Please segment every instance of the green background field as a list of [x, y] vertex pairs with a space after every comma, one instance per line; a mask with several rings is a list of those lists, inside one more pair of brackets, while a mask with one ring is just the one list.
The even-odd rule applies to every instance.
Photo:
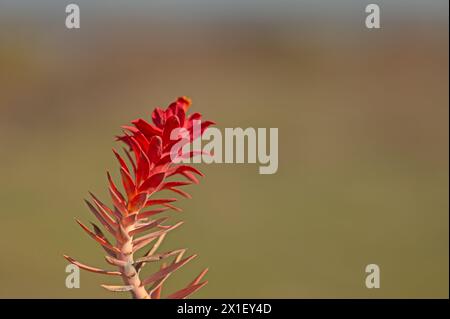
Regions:
[[[80, 1], [82, 29], [69, 31], [64, 26], [64, 4], [59, 1], [44, 1], [31, 7], [7, 1], [0, 13], [0, 201], [0, 297], [51, 298], [92, 298], [129, 297], [104, 291], [98, 284], [119, 283], [116, 279], [82, 272], [80, 289], [65, 288], [65, 253], [93, 266], [106, 267], [102, 250], [74, 223], [74, 216], [86, 222], [93, 219], [83, 202], [90, 190], [107, 201], [106, 169], [118, 178], [117, 164], [111, 151], [121, 126], [140, 116], [148, 119], [154, 106], [164, 106], [181, 94], [193, 98], [193, 109], [224, 127], [279, 127], [279, 169], [276, 175], [259, 175], [257, 164], [201, 164], [196, 166], [206, 174], [199, 185], [187, 187], [194, 199], [178, 202], [185, 212], [173, 217], [187, 222], [168, 236], [163, 249], [187, 248], [200, 256], [171, 278], [165, 292], [180, 288], [205, 266], [209, 266], [208, 285], [194, 296], [205, 298], [340, 298], [448, 297], [448, 224], [448, 2], [382, 1], [382, 29], [368, 31], [364, 26], [364, 1], [343, 1], [341, 6], [325, 1], [244, 2], [193, 1], [191, 6], [176, 0], [147, 6], [140, 2]], [[381, 267], [381, 288], [369, 290], [364, 286], [366, 264], [375, 263]]]

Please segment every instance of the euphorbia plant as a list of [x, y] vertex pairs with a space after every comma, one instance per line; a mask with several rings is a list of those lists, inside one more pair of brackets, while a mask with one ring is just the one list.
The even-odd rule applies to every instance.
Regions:
[[[113, 151], [120, 165], [120, 172], [123, 188], [121, 193], [108, 172], [109, 191], [112, 201], [112, 207], [106, 205], [91, 193], [92, 202], [86, 201], [90, 210], [115, 241], [110, 241], [98, 225], [92, 224], [92, 230], [77, 220], [82, 229], [98, 243], [102, 246], [106, 253], [105, 259], [110, 265], [118, 267], [114, 270], [106, 270], [87, 266], [66, 255], [64, 257], [70, 262], [85, 270], [95, 273], [122, 277], [123, 282], [122, 286], [102, 285], [105, 289], [112, 291], [129, 291], [134, 298], [154, 299], [161, 298], [162, 285], [172, 273], [197, 256], [193, 255], [184, 258], [185, 248], [159, 253], [158, 249], [167, 234], [181, 225], [182, 221], [172, 225], [164, 225], [168, 217], [154, 218], [159, 214], [167, 210], [182, 211], [173, 205], [177, 198], [157, 198], [158, 192], [165, 190], [172, 191], [184, 197], [190, 198], [189, 194], [178, 188], [193, 183], [199, 183], [195, 175], [204, 175], [192, 166], [173, 163], [171, 153], [172, 147], [184, 137], [171, 133], [176, 129], [184, 128], [190, 135], [190, 142], [199, 137], [194, 135], [194, 121], [201, 121], [201, 114], [195, 112], [187, 118], [186, 113], [190, 105], [189, 98], [180, 97], [165, 110], [156, 107], [152, 114], [153, 125], [142, 119], [132, 121], [133, 126], [123, 126], [124, 134], [116, 138], [128, 147], [123, 149], [129, 163], [113, 148]], [[208, 270], [205, 269], [189, 284], [184, 288], [167, 296], [167, 298], [185, 298], [205, 285], [207, 281], [200, 282]], [[145, 264], [161, 260], [162, 264], [154, 274], [146, 278], [140, 278], [140, 271]], [[214, 122], [206, 121], [201, 124], [199, 135]], [[195, 155], [192, 151], [187, 154], [176, 154], [183, 157], [191, 157]], [[145, 253], [138, 258], [137, 252], [147, 247]], [[183, 176], [184, 181], [172, 180], [177, 176]]]

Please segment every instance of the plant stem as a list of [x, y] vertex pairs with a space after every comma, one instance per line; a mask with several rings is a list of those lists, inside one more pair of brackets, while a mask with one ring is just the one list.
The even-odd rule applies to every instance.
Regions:
[[[141, 285], [141, 281], [137, 272], [134, 266], [134, 255], [132, 251], [132, 244], [133, 236], [127, 236], [127, 240], [123, 242], [118, 241], [117, 244], [120, 251], [119, 257], [118, 259], [126, 263], [125, 266], [121, 267], [122, 277], [124, 284], [128, 286], [133, 286], [131, 291], [133, 298], [138, 299], [150, 299], [150, 296], [146, 290], [144, 286]], [[129, 232], [135, 225], [131, 225], [125, 228], [125, 233], [129, 234]]]

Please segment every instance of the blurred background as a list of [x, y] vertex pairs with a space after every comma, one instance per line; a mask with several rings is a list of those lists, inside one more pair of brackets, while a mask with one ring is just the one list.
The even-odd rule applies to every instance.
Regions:
[[[74, 216], [85, 222], [94, 219], [83, 202], [90, 190], [109, 203], [105, 170], [118, 173], [111, 147], [117, 147], [114, 137], [125, 124], [138, 117], [149, 118], [154, 106], [165, 106], [178, 96], [187, 95], [193, 99], [193, 110], [218, 123], [218, 127], [279, 127], [279, 169], [275, 175], [259, 175], [256, 164], [198, 164], [206, 176], [199, 185], [187, 187], [194, 199], [178, 202], [185, 212], [173, 218], [186, 220], [185, 225], [168, 236], [162, 249], [186, 248], [200, 256], [170, 278], [166, 292], [181, 288], [205, 266], [210, 267], [209, 284], [194, 296], [198, 298], [448, 298], [449, 236], [448, 163], [448, 1], [375, 1], [381, 7], [381, 30], [365, 29], [365, 6], [373, 1], [242, 0], [75, 1], [81, 9], [81, 29], [65, 29], [67, 1], [1, 1], [0, 6], [0, 193], [2, 205], [0, 211], [0, 298], [128, 298], [128, 294], [106, 292], [99, 284], [121, 282], [114, 278], [81, 272], [81, 289], [66, 289], [64, 253], [95, 267], [106, 267], [101, 248], [83, 233], [74, 221]], [[381, 289], [365, 288], [365, 265], [375, 263], [381, 267]]]

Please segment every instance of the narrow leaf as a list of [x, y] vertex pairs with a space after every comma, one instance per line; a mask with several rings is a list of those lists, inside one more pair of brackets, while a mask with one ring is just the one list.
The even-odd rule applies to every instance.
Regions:
[[145, 205], [148, 196], [147, 193], [143, 192], [134, 196], [130, 201], [128, 205], [128, 208], [129, 212], [137, 212], [141, 210]]
[[151, 221], [145, 224], [141, 225], [133, 230], [129, 233], [130, 236], [134, 236], [135, 235], [143, 232], [153, 228], [167, 220], [170, 217], [164, 217], [156, 220]]
[[65, 258], [71, 263], [77, 266], [82, 269], [92, 272], [102, 274], [108, 275], [112, 275], [121, 276], [122, 274], [121, 272], [115, 271], [109, 271], [93, 267], [89, 266], [88, 266], [77, 261], [71, 257], [66, 255], [64, 255], [64, 259]]
[[145, 262], [150, 262], [159, 261], [178, 254], [179, 253], [185, 249], [179, 249], [177, 250], [173, 250], [165, 253], [152, 255], [139, 258], [134, 262], [138, 263]]
[[111, 189], [116, 195], [118, 197], [123, 201], [125, 201], [125, 199], [124, 197], [118, 189], [115, 184], [109, 172], [107, 172], [107, 176], [109, 183], [109, 187], [110, 185]]
[[167, 295], [167, 299], [184, 299], [188, 297], [190, 295], [194, 293], [200, 289], [208, 283], [208, 281], [204, 281], [206, 282], [201, 283], [191, 286], [189, 286], [172, 294], [168, 296]]
[[76, 221], [86, 233], [88, 233], [89, 236], [99, 243], [99, 244], [108, 249], [116, 252], [120, 252], [119, 251], [116, 247], [114, 247], [104, 239], [97, 235], [93, 232], [86, 226], [77, 219], [75, 219]]
[[173, 187], [167, 189], [170, 190], [174, 192], [179, 194], [184, 197], [190, 199], [192, 198], [192, 196], [186, 192], [178, 189], [176, 188], [171, 188]]
[[154, 282], [162, 278], [168, 274], [172, 273], [193, 259], [198, 255], [190, 255], [192, 256], [186, 258], [159, 271], [142, 281], [141, 285], [144, 286]]
[[182, 222], [178, 222], [178, 223], [170, 227], [170, 228], [148, 234], [141, 237], [133, 241], [133, 252], [137, 251], [138, 250], [154, 240], [156, 238], [170, 231], [175, 229], [184, 223]]
[[138, 215], [138, 219], [144, 219], [163, 212], [169, 210], [169, 208], [161, 208], [157, 209], [143, 212], [140, 212]]
[[119, 162], [120, 166], [129, 173], [130, 173], [130, 172], [126, 164], [126, 163], [117, 151], [113, 148], [113, 151], [116, 157]]
[[102, 284], [101, 287], [105, 288], [107, 290], [114, 292], [127, 292], [132, 290], [133, 288], [133, 286], [131, 285], [124, 286], [120, 286], [106, 285]]
[[170, 198], [168, 199], [153, 199], [147, 200], [146, 205], [145, 203], [146, 208], [147, 206], [151, 206], [155, 205], [168, 203], [173, 202], [178, 200], [175, 198]]
[[100, 222], [110, 233], [114, 235], [115, 233], [115, 222], [110, 218], [108, 218], [98, 211], [97, 210], [89, 201], [85, 200], [85, 202], [90, 210], [94, 215]]
[[120, 171], [124, 188], [129, 199], [133, 197], [136, 191], [136, 187], [130, 175], [125, 169], [121, 168]]
[[153, 175], [143, 182], [143, 184], [139, 187], [139, 191], [144, 191], [150, 194], [154, 192], [162, 182], [164, 180], [165, 174], [166, 173], [158, 173]]

